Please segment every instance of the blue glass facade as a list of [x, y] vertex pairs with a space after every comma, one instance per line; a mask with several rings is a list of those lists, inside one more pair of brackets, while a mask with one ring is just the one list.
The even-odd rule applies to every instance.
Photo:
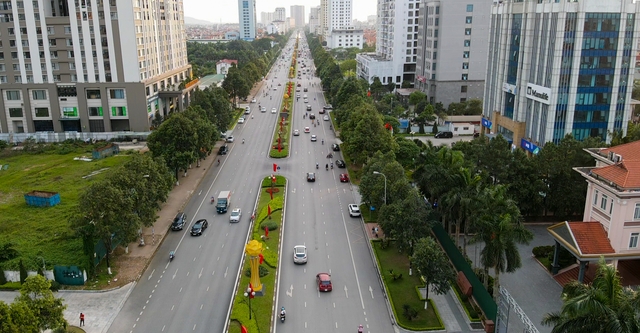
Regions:
[[558, 91], [558, 100], [556, 106], [556, 111], [554, 123], [554, 127], [552, 141], [557, 144], [564, 136], [567, 119], [568, 98], [570, 91], [570, 84], [573, 60], [575, 49], [575, 40], [577, 21], [577, 13], [567, 13], [567, 17], [565, 21], [565, 30], [564, 34], [561, 67]]
[[[512, 23], [509, 57], [507, 71], [507, 81], [509, 84], [516, 85], [516, 83], [518, 72], [518, 64], [520, 52], [522, 18], [522, 14], [512, 14]], [[515, 100], [515, 95], [512, 93], [504, 92], [505, 96], [504, 101], [505, 99], [504, 111], [503, 115], [509, 118], [513, 119]]]
[[627, 19], [624, 34], [624, 40], [622, 54], [622, 62], [620, 72], [620, 78], [618, 92], [618, 100], [616, 106], [614, 125], [614, 131], [621, 131], [624, 124], [623, 116], [626, 103], [627, 105], [626, 96], [627, 90], [629, 85], [627, 81], [627, 76], [630, 70], [630, 66], [632, 59], [632, 45], [634, 36], [633, 34], [634, 30], [635, 14], [631, 13], [627, 15]]

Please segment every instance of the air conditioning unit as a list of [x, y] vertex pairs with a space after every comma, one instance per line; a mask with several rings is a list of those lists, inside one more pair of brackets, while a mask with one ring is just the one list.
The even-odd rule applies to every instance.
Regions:
[[622, 156], [618, 154], [614, 154], [613, 158], [613, 162], [616, 163], [620, 163], [622, 160]]

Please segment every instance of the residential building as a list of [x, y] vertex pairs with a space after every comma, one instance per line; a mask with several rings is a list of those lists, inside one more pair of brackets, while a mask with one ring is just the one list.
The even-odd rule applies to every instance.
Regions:
[[293, 19], [294, 19], [296, 28], [301, 28], [305, 26], [305, 7], [301, 5], [292, 5], [290, 8], [290, 14]]
[[284, 22], [286, 19], [287, 18], [286, 13], [286, 9], [283, 7], [277, 7], [275, 10], [274, 14], [273, 21], [280, 21]]
[[267, 34], [279, 34], [278, 26], [273, 23], [270, 23], [265, 26], [265, 30]]
[[329, 11], [330, 7], [330, 0], [320, 0], [319, 22], [320, 24], [320, 32], [317, 34], [323, 38], [328, 34], [329, 30], [329, 25], [330, 15]]
[[378, 16], [377, 24], [376, 53], [361, 53], [356, 56], [358, 77], [363, 78], [371, 84], [376, 76], [384, 84], [394, 83], [398, 88], [406, 80], [412, 87], [415, 80], [416, 65], [418, 50], [418, 20], [421, 1], [415, 0], [388, 0], [378, 2], [377, 12]]
[[355, 47], [357, 48], [362, 49], [363, 43], [363, 30], [359, 29], [350, 28], [346, 29], [334, 29], [326, 41], [326, 46], [330, 48], [340, 48], [338, 47], [349, 48]]
[[237, 66], [238, 64], [238, 60], [228, 59], [220, 59], [216, 64], [216, 73], [225, 75], [227, 74], [229, 69], [233, 66]]
[[310, 8], [309, 21], [309, 32], [315, 34], [320, 34], [320, 13], [321, 7], [319, 6], [315, 6], [317, 7], [312, 7]]
[[547, 142], [557, 143], [569, 133], [579, 141], [589, 137], [597, 137], [607, 142], [611, 142], [611, 133], [620, 132], [625, 136], [627, 122], [630, 118], [633, 75], [633, 57], [636, 53], [638, 34], [637, 14], [640, 10], [640, 3], [633, 0], [615, 0], [547, 1], [526, 0], [494, 2], [491, 9], [488, 65], [485, 83], [483, 128], [486, 132], [499, 133], [512, 142], [531, 152]]
[[179, 84], [191, 78], [191, 66], [187, 63], [186, 42], [182, 0], [169, 3], [154, 2], [149, 4], [131, 1], [83, 1], [74, 6], [72, 2], [54, 0], [46, 3], [37, 1], [3, 2], [0, 8], [0, 29], [2, 33], [3, 45], [0, 55], [0, 107], [4, 111], [0, 119], [0, 133], [71, 132], [149, 131], [150, 121], [156, 111], [165, 114], [186, 108], [194, 84], [185, 89]]
[[262, 25], [266, 25], [274, 21], [275, 13], [273, 12], [261, 12], [261, 23]]
[[484, 91], [484, 81], [486, 73], [488, 46], [489, 13], [491, 8], [491, 2], [484, 0], [470, 0], [464, 1], [450, 0], [423, 1], [418, 22], [418, 54], [416, 66], [416, 74], [415, 87], [426, 93], [430, 103], [440, 102], [446, 107], [453, 102], [457, 103], [466, 101], [470, 99], [482, 99]]
[[256, 37], [257, 30], [256, 21], [256, 13], [255, 0], [238, 0], [239, 24], [239, 29], [240, 39], [247, 41], [253, 41]]
[[227, 40], [236, 40], [240, 39], [240, 33], [237, 31], [227, 31], [226, 33], [225, 31], [224, 38]]
[[352, 28], [352, 0], [321, 0], [320, 18], [320, 22], [323, 39], [327, 41], [332, 38], [331, 35], [333, 30], [343, 30]]
[[[589, 262], [597, 262], [601, 256], [618, 268], [626, 286], [640, 283], [637, 276], [640, 266], [640, 183], [640, 140], [625, 144], [608, 148], [595, 148], [584, 150], [596, 159], [596, 166], [573, 168], [585, 178], [588, 184], [583, 218], [585, 222], [563, 222], [548, 228], [549, 232], [556, 240], [556, 251], [561, 245], [575, 256], [579, 263], [578, 280], [584, 283]], [[553, 273], [558, 273], [557, 261], [554, 261]]]

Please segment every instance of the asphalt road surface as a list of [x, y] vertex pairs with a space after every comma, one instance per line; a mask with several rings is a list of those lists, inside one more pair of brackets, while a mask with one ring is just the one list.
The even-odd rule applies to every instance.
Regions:
[[[328, 121], [324, 121], [318, 111], [324, 106], [319, 79], [313, 76], [313, 61], [307, 57], [302, 57], [310, 71], [294, 81], [308, 88], [308, 103], [319, 121], [314, 128], [309, 118], [303, 119], [306, 108], [301, 90], [299, 101], [295, 101], [292, 129], [300, 129], [300, 136], [292, 137], [290, 155], [288, 159], [274, 160], [268, 158], [269, 147], [279, 115], [270, 113], [273, 107], [279, 109], [287, 78], [294, 40], [290, 40], [283, 52], [284, 60], [280, 57], [265, 80], [262, 91], [256, 95], [257, 103], [251, 105], [252, 111], [245, 124], [238, 124], [233, 132], [236, 141], [230, 144], [230, 154], [220, 157], [223, 165], [211, 168], [185, 209], [189, 222], [183, 231], [172, 232], [165, 240], [111, 326], [108, 332], [224, 332], [235, 285], [249, 231], [249, 220], [254, 208], [261, 179], [272, 173], [272, 163], [280, 165], [278, 173], [289, 178], [276, 309], [286, 306], [288, 318], [283, 325], [274, 317], [274, 332], [356, 332], [359, 324], [365, 325], [365, 332], [389, 332], [393, 330], [375, 267], [368, 249], [367, 238], [360, 218], [349, 218], [347, 205], [354, 202], [354, 188], [348, 183], [340, 183], [338, 175], [347, 169], [324, 170], [324, 165], [342, 157], [338, 151], [333, 159], [325, 158], [336, 139]], [[242, 208], [241, 223], [229, 223], [229, 213], [217, 214], [209, 199], [224, 190], [232, 191], [231, 208]], [[320, 271], [332, 274], [333, 292], [318, 293], [315, 277]], [[307, 265], [293, 265], [293, 245], [307, 245], [309, 259]], [[198, 237], [189, 234], [192, 225], [199, 219], [208, 219], [209, 227]], [[316, 172], [316, 183], [306, 182], [306, 172]], [[176, 250], [176, 258], [169, 263], [168, 256], [170, 250]], [[318, 142], [311, 142], [310, 134], [317, 134]], [[261, 113], [257, 105], [266, 106], [267, 112]], [[310, 127], [311, 133], [303, 133], [305, 125]], [[306, 42], [301, 38], [301, 48], [306, 49]], [[322, 167], [316, 170], [316, 162]]]

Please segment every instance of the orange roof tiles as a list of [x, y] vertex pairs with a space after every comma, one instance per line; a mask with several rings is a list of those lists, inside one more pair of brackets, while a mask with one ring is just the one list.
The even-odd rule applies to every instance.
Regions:
[[581, 253], [585, 255], [588, 254], [608, 254], [615, 253], [615, 251], [611, 245], [604, 229], [600, 222], [567, 222], [572, 234], [575, 239]]
[[600, 150], [599, 154], [606, 157], [611, 152], [622, 156], [622, 162], [598, 168], [592, 170], [593, 173], [606, 180], [614, 183], [621, 188], [625, 189], [634, 188], [640, 188], [640, 141], [635, 141], [633, 142]]

